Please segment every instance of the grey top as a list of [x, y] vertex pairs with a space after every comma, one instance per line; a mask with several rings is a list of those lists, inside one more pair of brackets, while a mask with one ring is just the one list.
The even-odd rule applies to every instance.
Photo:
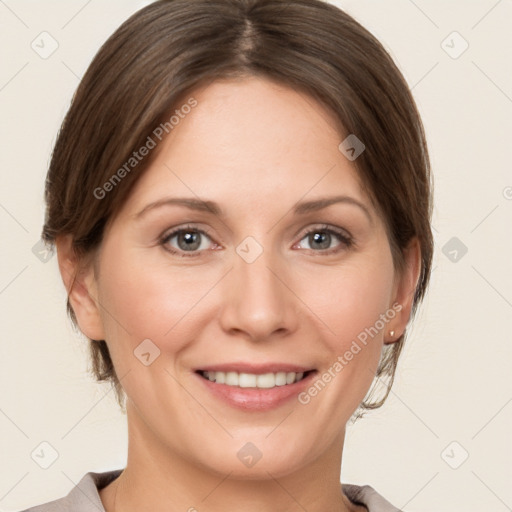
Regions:
[[[21, 512], [105, 512], [105, 511], [98, 492], [121, 474], [122, 469], [118, 469], [101, 473], [93, 472], [86, 473], [78, 483], [66, 496], [40, 505], [34, 506]], [[392, 505], [369, 485], [342, 484], [342, 490], [352, 503], [366, 506], [369, 512], [402, 512]]]

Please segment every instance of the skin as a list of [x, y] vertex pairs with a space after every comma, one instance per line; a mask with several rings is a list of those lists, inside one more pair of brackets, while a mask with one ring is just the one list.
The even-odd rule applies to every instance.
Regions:
[[[409, 319], [420, 266], [420, 251], [416, 239], [405, 252], [407, 267], [401, 276], [395, 271], [384, 223], [361, 188], [355, 166], [337, 148], [344, 137], [331, 114], [312, 98], [267, 80], [252, 77], [241, 80], [217, 81], [191, 93], [199, 103], [158, 146], [158, 156], [139, 181], [118, 215], [109, 223], [101, 247], [71, 287], [78, 263], [72, 256], [69, 237], [60, 238], [57, 244], [60, 269], [82, 332], [91, 339], [105, 339], [126, 394], [129, 441], [127, 466], [121, 476], [99, 492], [107, 512], [117, 511], [202, 511], [361, 511], [367, 508], [351, 503], [341, 491], [339, 479], [346, 423], [369, 389], [379, 362], [382, 345], [398, 339]], [[210, 395], [193, 371], [202, 365], [239, 361], [292, 363], [316, 368], [321, 376], [363, 331], [397, 302], [403, 309], [305, 406], [294, 399], [270, 411], [241, 411]], [[133, 216], [154, 201], [170, 196], [199, 198], [217, 202], [225, 213], [224, 218], [174, 205], [155, 208], [138, 219]], [[187, 252], [177, 236], [162, 245], [159, 239], [173, 228], [189, 225], [209, 232], [199, 238], [201, 245], [190, 258], [170, 253], [166, 248]], [[291, 211], [296, 202], [341, 194], [355, 198], [368, 208], [370, 219], [359, 206], [338, 203], [319, 211], [298, 215]], [[333, 234], [324, 247], [305, 233], [313, 229], [324, 234], [323, 223], [349, 233], [355, 243], [349, 248]], [[235, 250], [248, 235], [256, 239], [264, 251], [253, 263], [247, 263]], [[148, 337], [160, 350], [160, 356], [146, 367], [132, 353]], [[242, 464], [236, 453], [249, 441], [261, 451], [262, 457], [251, 469]]]

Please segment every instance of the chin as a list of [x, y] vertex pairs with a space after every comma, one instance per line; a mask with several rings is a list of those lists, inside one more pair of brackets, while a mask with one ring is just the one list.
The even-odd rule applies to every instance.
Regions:
[[267, 430], [260, 437], [252, 435], [253, 441], [234, 441], [221, 447], [217, 445], [213, 450], [209, 450], [209, 455], [206, 461], [203, 452], [197, 462], [207, 470], [218, 474], [224, 478], [228, 473], [230, 479], [241, 480], [266, 480], [285, 476], [298, 470], [309, 462], [307, 455], [303, 449], [296, 449], [302, 444], [290, 440], [284, 451], [281, 443], [272, 443], [264, 438], [269, 435]]

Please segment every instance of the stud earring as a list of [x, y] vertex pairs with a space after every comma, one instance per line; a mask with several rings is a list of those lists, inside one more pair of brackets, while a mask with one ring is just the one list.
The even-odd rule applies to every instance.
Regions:
[[393, 338], [395, 334], [395, 331], [393, 330], [392, 329], [389, 333], [390, 337]]

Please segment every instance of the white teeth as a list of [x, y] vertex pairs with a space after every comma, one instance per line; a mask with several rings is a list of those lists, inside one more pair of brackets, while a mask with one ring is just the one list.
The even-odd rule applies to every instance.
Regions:
[[281, 386], [286, 384], [286, 372], [277, 372], [275, 376], [275, 382], [276, 386]]
[[[238, 386], [239, 382], [239, 378], [237, 373], [235, 372], [227, 372], [225, 375], [225, 384], [233, 386]], [[218, 372], [212, 372], [214, 375]]]
[[223, 372], [205, 371], [201, 374], [206, 378], [213, 382], [244, 388], [270, 388], [287, 385], [300, 381], [304, 377], [304, 372], [283, 372], [260, 374], [254, 374], [231, 372]]
[[256, 387], [261, 388], [272, 388], [276, 386], [276, 375], [272, 373], [268, 373], [266, 374], [261, 374], [257, 376]]
[[[256, 375], [250, 374], [242, 373], [238, 375], [238, 386], [243, 388], [250, 387], [257, 387], [257, 381], [258, 379]], [[217, 372], [220, 374], [223, 372]]]

